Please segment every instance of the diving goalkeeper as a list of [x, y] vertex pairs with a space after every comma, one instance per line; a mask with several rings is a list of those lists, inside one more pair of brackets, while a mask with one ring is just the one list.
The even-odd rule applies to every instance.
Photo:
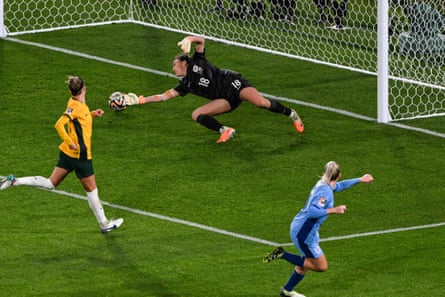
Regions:
[[[275, 113], [283, 114], [291, 119], [297, 132], [303, 133], [304, 129], [303, 122], [295, 110], [286, 107], [274, 100], [264, 98], [255, 87], [238, 73], [233, 71], [220, 69], [212, 64], [206, 59], [205, 52], [205, 38], [197, 36], [188, 36], [178, 43], [183, 53], [174, 58], [173, 63], [173, 72], [180, 80], [177, 86], [160, 94], [148, 96], [137, 96], [131, 93], [125, 95], [125, 105], [134, 105], [165, 101], [178, 96], [184, 96], [189, 93], [209, 99], [209, 102], [199, 107], [192, 112], [192, 119], [202, 125], [209, 129], [220, 133], [220, 137], [216, 142], [220, 143], [225, 142], [232, 138], [235, 134], [235, 129], [221, 124], [214, 116], [233, 111], [240, 105], [242, 101], [247, 101], [258, 107], [263, 108]], [[195, 44], [195, 49], [194, 54], [190, 56], [191, 44]]]

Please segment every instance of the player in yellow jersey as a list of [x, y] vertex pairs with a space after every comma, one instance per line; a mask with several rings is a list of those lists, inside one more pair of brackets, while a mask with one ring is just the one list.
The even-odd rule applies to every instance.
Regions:
[[100, 230], [105, 233], [117, 228], [123, 223], [123, 219], [109, 220], [106, 216], [101, 202], [99, 198], [92, 161], [91, 143], [93, 117], [101, 117], [105, 112], [101, 109], [90, 111], [86, 103], [86, 87], [82, 79], [77, 76], [70, 76], [67, 82], [71, 97], [68, 102], [66, 110], [56, 123], [55, 128], [63, 141], [59, 146], [59, 159], [50, 177], [46, 178], [41, 176], [17, 177], [11, 175], [3, 178], [0, 182], [0, 191], [12, 186], [22, 186], [22, 185], [54, 189], [59, 185], [70, 172], [74, 171], [87, 193], [88, 202], [100, 226]]

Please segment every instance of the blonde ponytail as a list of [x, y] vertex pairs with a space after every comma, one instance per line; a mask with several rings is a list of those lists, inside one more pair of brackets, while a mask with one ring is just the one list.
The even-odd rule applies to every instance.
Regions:
[[329, 183], [332, 181], [336, 181], [339, 177], [341, 172], [340, 169], [339, 165], [334, 161], [330, 161], [325, 165], [324, 170], [324, 172], [322, 178], [322, 179], [325, 183]]

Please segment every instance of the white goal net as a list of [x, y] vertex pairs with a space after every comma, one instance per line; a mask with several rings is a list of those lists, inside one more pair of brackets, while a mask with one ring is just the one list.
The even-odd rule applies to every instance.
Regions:
[[[264, 51], [374, 75], [378, 74], [377, 43], [378, 3], [374, 0], [181, 0], [33, 0], [0, 0], [0, 12], [3, 7], [3, 24], [0, 16], [0, 34], [10, 36], [27, 33], [118, 22], [132, 22], [178, 32], [199, 34], [215, 40]], [[389, 23], [383, 25], [388, 31], [388, 85], [387, 113], [392, 121], [445, 114], [445, 0], [378, 0], [388, 3]]]

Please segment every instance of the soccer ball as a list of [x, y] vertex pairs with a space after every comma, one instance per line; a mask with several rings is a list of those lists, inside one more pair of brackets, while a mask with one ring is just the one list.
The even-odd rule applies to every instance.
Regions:
[[123, 94], [119, 92], [115, 92], [110, 95], [108, 100], [109, 106], [112, 110], [117, 111], [122, 111], [126, 109], [124, 94]]

